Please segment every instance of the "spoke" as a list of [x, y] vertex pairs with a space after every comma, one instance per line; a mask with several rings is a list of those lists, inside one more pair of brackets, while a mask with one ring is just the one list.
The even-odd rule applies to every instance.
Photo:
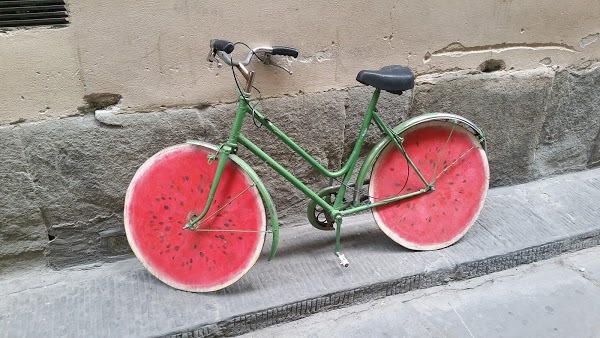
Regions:
[[194, 231], [199, 231], [198, 226], [217, 214], [226, 207], [232, 203], [238, 198], [245, 192], [256, 185], [252, 183], [233, 198], [226, 203], [211, 214], [205, 217], [195, 225]]
[[450, 165], [443, 169], [435, 178], [432, 182], [432, 184], [434, 184], [440, 176], [446, 172], [454, 165], [460, 160], [474, 149], [477, 147], [474, 145], [459, 157], [453, 161]]
[[439, 176], [436, 177], [436, 176], [437, 168], [438, 168], [441, 161], [442, 156], [445, 151], [446, 148], [453, 133], [456, 123], [453, 123], [453, 125], [448, 137], [441, 152], [438, 153], [438, 159], [434, 166], [433, 170], [433, 174], [432, 177], [435, 177], [435, 178], [432, 183], [436, 181]]
[[239, 230], [221, 229], [198, 229], [194, 231], [203, 232], [227, 232], [246, 233], [272, 233], [272, 230]]

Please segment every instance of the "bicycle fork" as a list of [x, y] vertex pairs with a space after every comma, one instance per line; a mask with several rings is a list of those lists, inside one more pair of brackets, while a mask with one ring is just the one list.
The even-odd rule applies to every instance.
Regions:
[[232, 153], [232, 147], [226, 144], [220, 147], [214, 155], [209, 156], [208, 161], [214, 161], [218, 156], [218, 162], [214, 178], [211, 187], [207, 201], [203, 211], [197, 216], [192, 218], [189, 222], [185, 224], [184, 229], [189, 230], [197, 230], [199, 223], [207, 214], [210, 208], [219, 183], [230, 154]]

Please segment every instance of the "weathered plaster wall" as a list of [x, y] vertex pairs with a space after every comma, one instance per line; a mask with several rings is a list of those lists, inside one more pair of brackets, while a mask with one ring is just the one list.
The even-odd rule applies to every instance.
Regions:
[[0, 33], [0, 124], [15, 123], [45, 119], [72, 115], [77, 112], [77, 107], [82, 105], [85, 90], [82, 84], [81, 78], [83, 72], [78, 58], [73, 27], [58, 29], [45, 29], [41, 28], [26, 30], [18, 30]]
[[[276, 68], [257, 65], [257, 85], [265, 97], [294, 93], [341, 89], [356, 85], [354, 78], [358, 70], [392, 64], [408, 65], [418, 74], [456, 70], [476, 70], [488, 59], [502, 60], [507, 69], [530, 69], [541, 65], [566, 66], [600, 58], [600, 26], [597, 19], [600, 3], [596, 0], [575, 0], [564, 4], [553, 1], [523, 1], [501, 0], [483, 2], [467, 0], [449, 2], [413, 1], [297, 1], [263, 1], [235, 4], [221, 1], [155, 0], [141, 2], [132, 0], [68, 1], [72, 25], [63, 29], [38, 29], [0, 33], [0, 70], [2, 83], [11, 90], [0, 92], [0, 124], [77, 114], [85, 95], [97, 93], [114, 93], [122, 96], [121, 106], [128, 111], [150, 110], [165, 106], [190, 106], [235, 100], [229, 68], [210, 65], [205, 61], [209, 39], [217, 37], [246, 42], [252, 46], [277, 44], [297, 47], [301, 51], [298, 60], [279, 60], [294, 71], [293, 77]], [[245, 49], [240, 45], [236, 56], [241, 58]]]

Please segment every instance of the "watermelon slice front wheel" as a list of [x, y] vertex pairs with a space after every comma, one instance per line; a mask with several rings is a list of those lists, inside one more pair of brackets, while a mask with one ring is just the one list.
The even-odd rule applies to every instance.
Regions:
[[227, 163], [208, 214], [200, 224], [197, 231], [183, 229], [184, 225], [203, 210], [212, 184], [218, 161], [209, 163], [208, 156], [216, 152], [212, 145], [181, 144], [164, 149], [150, 158], [138, 169], [127, 190], [124, 213], [126, 235], [133, 252], [150, 273], [166, 284], [178, 289], [194, 292], [206, 292], [221, 289], [237, 281], [253, 266], [261, 252], [264, 243], [266, 228], [265, 210], [258, 190], [249, 175], [231, 160]]
[[[459, 124], [443, 121], [434, 121], [420, 124], [410, 128], [400, 135], [404, 140], [403, 145], [407, 154], [428, 182], [433, 182], [434, 190], [427, 193], [372, 209], [376, 223], [391, 239], [407, 248], [415, 250], [433, 250], [446, 247], [456, 242], [466, 233], [476, 220], [483, 206], [489, 183], [489, 169], [486, 154], [476, 137], [466, 128]], [[372, 170], [369, 189], [369, 195], [372, 203], [388, 198], [418, 191], [426, 187], [397, 147], [391, 141], [377, 159]]]

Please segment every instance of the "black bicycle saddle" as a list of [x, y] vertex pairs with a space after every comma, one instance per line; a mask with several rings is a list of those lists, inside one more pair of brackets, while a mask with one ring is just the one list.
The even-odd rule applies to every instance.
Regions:
[[396, 94], [400, 94], [405, 90], [412, 89], [414, 86], [414, 74], [409, 68], [397, 65], [384, 66], [379, 70], [361, 70], [357, 75], [356, 80], [361, 83]]

